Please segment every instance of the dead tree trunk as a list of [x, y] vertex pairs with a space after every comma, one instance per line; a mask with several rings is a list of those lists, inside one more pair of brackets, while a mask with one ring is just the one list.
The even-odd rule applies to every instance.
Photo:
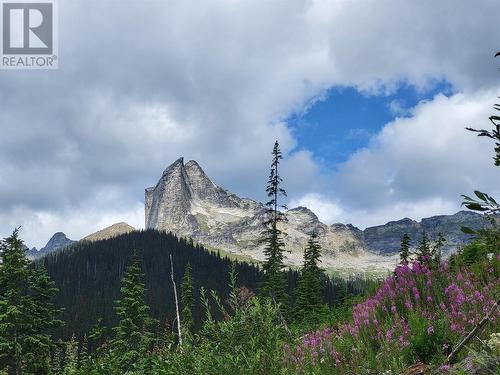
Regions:
[[182, 348], [182, 342], [181, 323], [180, 319], [179, 306], [177, 293], [176, 284], [174, 278], [174, 272], [172, 256], [170, 253], [171, 273], [171, 278], [173, 286], [176, 310], [177, 326], [179, 341], [179, 347]]
[[500, 301], [496, 301], [490, 310], [483, 318], [463, 339], [452, 351], [447, 358], [446, 363], [449, 363], [458, 353], [472, 338], [476, 336], [497, 309]]

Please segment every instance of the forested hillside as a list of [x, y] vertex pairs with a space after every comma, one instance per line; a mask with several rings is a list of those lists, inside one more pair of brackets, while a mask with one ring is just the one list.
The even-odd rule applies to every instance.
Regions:
[[[135, 249], [141, 260], [146, 286], [146, 300], [151, 309], [151, 315], [163, 324], [172, 325], [175, 314], [175, 306], [170, 271], [170, 255], [172, 255], [176, 284], [180, 286], [187, 264], [191, 266], [194, 289], [194, 300], [193, 315], [195, 328], [199, 327], [204, 314], [199, 297], [200, 287], [216, 291], [225, 299], [229, 292], [229, 272], [233, 263], [238, 276], [238, 286], [244, 286], [255, 292], [263, 274], [258, 267], [244, 262], [235, 262], [185, 240], [166, 233], [153, 230], [137, 231], [107, 240], [95, 242], [79, 242], [71, 247], [52, 254], [40, 260], [44, 265], [60, 291], [55, 297], [55, 305], [65, 308], [62, 317], [66, 324], [58, 329], [57, 336], [67, 339], [73, 334], [82, 338], [102, 317], [102, 324], [108, 328], [113, 327], [117, 321], [113, 303], [120, 295], [120, 281]], [[366, 289], [367, 281], [360, 279], [345, 280], [338, 278], [324, 281], [324, 299], [331, 306], [338, 304], [348, 295], [362, 294]], [[288, 271], [287, 278], [291, 296], [297, 283], [298, 271]]]

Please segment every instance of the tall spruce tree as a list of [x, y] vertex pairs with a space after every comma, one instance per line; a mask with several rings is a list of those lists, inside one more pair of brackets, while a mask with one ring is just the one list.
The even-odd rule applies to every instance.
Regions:
[[313, 233], [310, 237], [306, 248], [304, 252], [304, 261], [299, 278], [297, 287], [295, 293], [296, 297], [295, 318], [298, 322], [309, 324], [314, 324], [318, 322], [320, 317], [320, 313], [323, 303], [323, 292], [322, 288], [324, 275], [323, 271], [319, 266], [321, 251], [321, 247], [317, 240], [317, 234]]
[[138, 254], [135, 251], [132, 257], [131, 264], [127, 267], [126, 271], [122, 279], [121, 298], [115, 302], [115, 311], [119, 318], [118, 325], [113, 328], [115, 336], [111, 342], [111, 347], [118, 356], [118, 364], [122, 372], [129, 371], [136, 367], [143, 354], [149, 350], [153, 341], [153, 335], [151, 332], [151, 328], [153, 321], [150, 317], [150, 308], [145, 302], [145, 292], [144, 275], [141, 270], [141, 262]]
[[53, 302], [54, 297], [58, 291], [53, 280], [51, 279], [43, 265], [39, 264], [30, 268], [29, 289], [30, 304], [29, 309], [31, 325], [31, 332], [28, 346], [28, 350], [31, 354], [27, 367], [27, 371], [39, 374], [51, 372], [50, 357], [55, 348], [55, 344], [50, 334], [57, 327], [63, 324], [63, 321], [58, 318], [63, 311], [56, 307]]
[[193, 284], [192, 271], [190, 263], [188, 263], [185, 270], [181, 286], [181, 298], [182, 310], [181, 314], [182, 316], [181, 321], [185, 329], [190, 330], [193, 328], [193, 311], [194, 303], [193, 288]]
[[407, 264], [409, 259], [410, 253], [411, 240], [409, 235], [406, 233], [402, 236], [401, 240], [400, 249], [400, 264]]
[[421, 263], [428, 263], [431, 259], [432, 252], [431, 251], [431, 243], [427, 233], [423, 231], [421, 240], [419, 242], [416, 253], [417, 255], [417, 260]]
[[7, 369], [9, 374], [21, 374], [24, 369], [24, 362], [27, 349], [27, 338], [30, 328], [30, 322], [28, 317], [29, 299], [28, 295], [29, 277], [28, 261], [24, 253], [23, 243], [18, 236], [18, 230], [16, 229], [11, 236], [3, 240], [0, 245], [1, 251], [0, 278], [0, 369]]
[[442, 256], [442, 250], [446, 242], [445, 238], [441, 232], [438, 232], [438, 237], [434, 243], [433, 242], [431, 254], [432, 254], [432, 259], [433, 263], [437, 266], [440, 264]]
[[65, 375], [77, 375], [79, 367], [78, 364], [78, 350], [79, 344], [74, 335], [73, 334], [71, 338], [66, 344], [64, 366], [62, 374]]
[[51, 336], [51, 329], [61, 323], [56, 317], [58, 310], [52, 305], [52, 298], [57, 291], [53, 283], [43, 268], [30, 267], [30, 263], [25, 254], [25, 248], [16, 228], [11, 236], [0, 242], [1, 261], [0, 266], [0, 370], [5, 369], [8, 374], [15, 374], [30, 373], [45, 374], [50, 372], [50, 354], [54, 346]]
[[282, 179], [279, 173], [279, 165], [282, 158], [282, 154], [280, 150], [278, 141], [276, 140], [272, 153], [271, 169], [266, 189], [267, 194], [270, 199], [266, 204], [267, 210], [267, 220], [265, 224], [267, 228], [264, 232], [264, 241], [266, 245], [264, 250], [265, 260], [263, 267], [265, 274], [264, 280], [261, 286], [261, 291], [263, 295], [272, 297], [276, 302], [281, 303], [285, 310], [288, 303], [288, 298], [286, 294], [286, 279], [283, 270], [284, 247], [283, 234], [277, 224], [286, 220], [284, 213], [279, 210], [286, 209], [286, 205], [280, 205], [279, 200], [280, 197], [286, 196], [286, 191], [281, 187]]

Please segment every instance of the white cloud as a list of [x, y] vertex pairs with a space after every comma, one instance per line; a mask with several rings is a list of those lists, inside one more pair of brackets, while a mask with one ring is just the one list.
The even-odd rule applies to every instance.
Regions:
[[293, 208], [301, 206], [306, 207], [313, 211], [317, 216], [320, 221], [329, 224], [340, 222], [344, 222], [346, 218], [346, 214], [339, 203], [332, 200], [318, 193], [308, 193], [298, 199], [291, 201], [289, 207]]
[[305, 195], [292, 203], [309, 206], [320, 213], [326, 222], [350, 222], [361, 227], [381, 224], [391, 220], [407, 217], [418, 220], [426, 216], [454, 213], [460, 209], [461, 194], [468, 194], [477, 189], [500, 197], [500, 175], [492, 160], [494, 143], [465, 130], [466, 126], [481, 127], [488, 126], [488, 118], [498, 89], [479, 92], [473, 95], [458, 94], [448, 97], [437, 95], [433, 100], [421, 103], [412, 109], [412, 117], [399, 118], [385, 126], [380, 133], [373, 137], [369, 145], [355, 153], [343, 164], [332, 178], [331, 189], [328, 195]]
[[[305, 111], [333, 85], [351, 85], [371, 93], [389, 90], [402, 83], [424, 87], [444, 78], [463, 94], [464, 104], [479, 88], [498, 86], [498, 73], [492, 57], [500, 37], [500, 30], [490, 16], [499, 12], [500, 4], [495, 0], [484, 0], [480, 4], [467, 1], [318, 1], [295, 0], [284, 2], [185, 1], [153, 2], [121, 1], [119, 7], [113, 2], [75, 1], [60, 3], [60, 70], [48, 72], [2, 71], [0, 75], [0, 219], [2, 234], [18, 223], [24, 224], [26, 236], [37, 246], [47, 240], [49, 232], [59, 230], [84, 234], [93, 231], [98, 217], [130, 216], [143, 198], [143, 187], [154, 184], [165, 166], [180, 156], [197, 159], [216, 182], [242, 195], [261, 199], [267, 175], [269, 152], [275, 139], [279, 139], [291, 159], [284, 163], [289, 192], [297, 196], [316, 191], [330, 197], [334, 191], [320, 174], [321, 161], [298, 143], [284, 122], [292, 113]], [[346, 210], [357, 209], [347, 191], [359, 193], [370, 210], [389, 204], [386, 185], [391, 183], [398, 201], [416, 202], [422, 199], [433, 199], [442, 182], [456, 181], [452, 170], [444, 168], [417, 195], [415, 178], [398, 170], [395, 158], [410, 158], [415, 177], [428, 173], [428, 164], [448, 163], [446, 144], [435, 139], [419, 145], [431, 147], [431, 153], [420, 147], [412, 158], [405, 153], [404, 136], [397, 137], [404, 147], [383, 140], [404, 133], [394, 124], [364, 152], [354, 155], [334, 183]], [[117, 196], [108, 202], [95, 198], [113, 190]], [[85, 219], [71, 225], [74, 215]], [[77, 21], [86, 13], [86, 24]], [[386, 179], [380, 182], [379, 171]], [[433, 154], [432, 162], [425, 158]]]

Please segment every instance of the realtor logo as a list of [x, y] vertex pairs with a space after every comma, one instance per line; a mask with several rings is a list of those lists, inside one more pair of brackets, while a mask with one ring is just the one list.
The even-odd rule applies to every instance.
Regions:
[[30, 2], [23, 2], [16, 0], [2, 0], [1, 4], [2, 34], [1, 38], [2, 44], [1, 68], [6, 69], [53, 69], [57, 68], [57, 38], [56, 5], [53, 0], [33, 0]]

